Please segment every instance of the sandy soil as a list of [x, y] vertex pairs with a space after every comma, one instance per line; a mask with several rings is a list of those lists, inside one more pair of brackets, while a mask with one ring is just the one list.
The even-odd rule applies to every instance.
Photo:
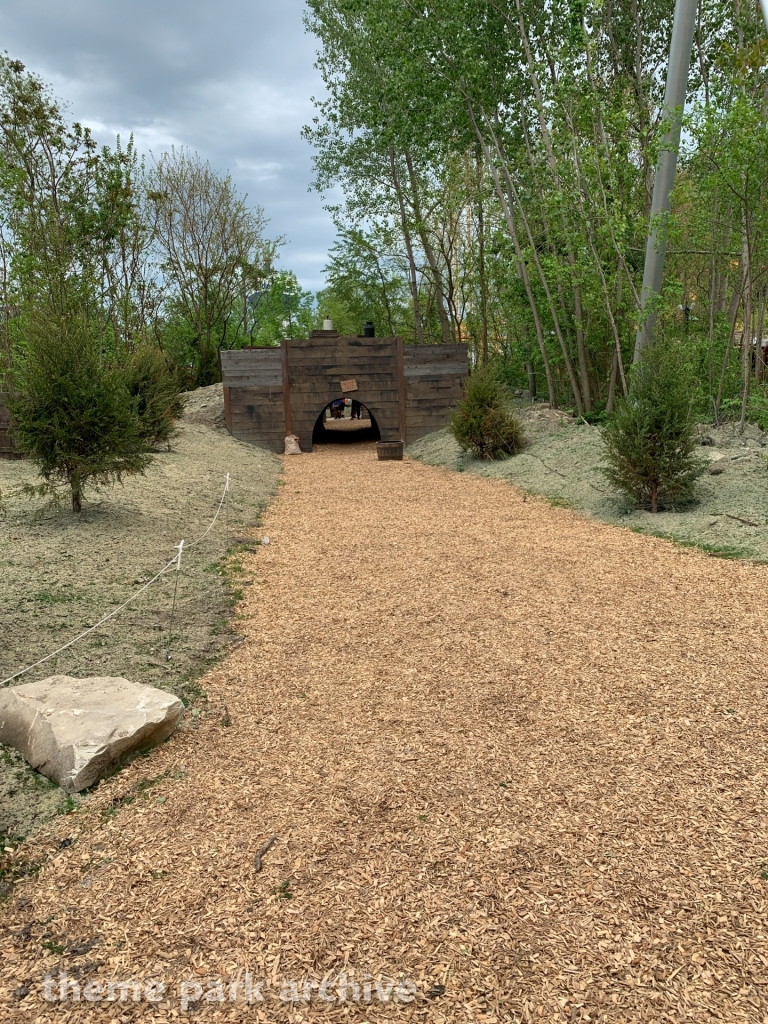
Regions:
[[[39, 875], [20, 879], [0, 918], [3, 1022], [183, 1019], [180, 982], [200, 989], [194, 1019], [286, 1021], [668, 1021], [764, 1021], [768, 934], [764, 659], [766, 566], [724, 560], [596, 522], [492, 480], [413, 462], [377, 462], [373, 447], [346, 445], [285, 460], [285, 481], [262, 526], [273, 542], [243, 558], [256, 580], [239, 607], [245, 643], [203, 679], [211, 711], [142, 761], [100, 787], [86, 807], [9, 854], [9, 871], [39, 863]], [[169, 986], [158, 1004], [47, 1004], [40, 991], [46, 973], [64, 971], [79, 984], [155, 979]], [[415, 1002], [383, 1004], [372, 985], [386, 977], [412, 980]], [[266, 987], [249, 1012], [231, 1002], [231, 983], [247, 971]], [[258, 872], [255, 857], [276, 836]], [[361, 988], [340, 988], [342, 973]]]
[[[0, 680], [53, 651], [126, 600], [168, 562], [181, 538], [188, 544], [208, 527], [220, 502], [227, 472], [231, 473], [231, 489], [217, 523], [205, 539], [183, 559], [168, 661], [169, 627], [176, 574], [164, 576], [120, 614], [60, 656], [19, 678], [19, 684], [57, 673], [76, 675], [119, 675], [175, 692], [191, 702], [199, 695], [195, 681], [237, 639], [232, 620], [232, 596], [252, 581], [241, 573], [237, 557], [224, 561], [228, 549], [251, 543], [246, 531], [258, 521], [276, 485], [280, 462], [269, 453], [236, 441], [223, 429], [223, 397], [220, 385], [190, 394], [181, 432], [169, 452], [159, 453], [145, 476], [126, 479], [123, 486], [90, 494], [81, 516], [45, 507], [44, 501], [23, 496], [21, 486], [37, 480], [32, 466], [24, 461], [0, 461], [0, 486], [6, 511], [0, 519], [0, 619], [3, 641], [0, 645]], [[13, 752], [0, 748], [0, 833], [24, 834], [63, 803], [62, 792], [25, 769]]]
[[345, 432], [354, 433], [371, 428], [372, 424], [369, 418], [352, 419], [347, 417], [336, 420], [332, 419], [328, 419], [324, 422], [325, 430], [333, 432]]
[[409, 454], [425, 463], [507, 480], [535, 494], [543, 495], [558, 504], [572, 507], [592, 517], [646, 533], [696, 545], [713, 554], [768, 561], [768, 436], [755, 425], [748, 425], [744, 435], [737, 434], [732, 423], [716, 427], [702, 424], [700, 455], [709, 465], [716, 466], [716, 476], [707, 472], [697, 483], [697, 503], [685, 509], [654, 514], [631, 507], [625, 497], [611, 490], [602, 472], [603, 460], [599, 428], [589, 426], [541, 405], [519, 409], [530, 444], [522, 453], [511, 459], [495, 462], [476, 461], [464, 455], [446, 429], [427, 436], [409, 447]]

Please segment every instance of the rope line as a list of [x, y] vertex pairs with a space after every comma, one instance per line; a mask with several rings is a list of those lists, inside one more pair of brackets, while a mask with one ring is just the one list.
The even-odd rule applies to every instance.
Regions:
[[213, 527], [217, 520], [223, 506], [227, 494], [229, 490], [230, 474], [227, 473], [224, 489], [218, 508], [211, 523], [204, 533], [199, 537], [186, 546], [187, 549], [192, 548], [205, 538]]
[[96, 629], [115, 615], [134, 600], [149, 587], [172, 566], [176, 565], [177, 555], [149, 581], [136, 592], [124, 603], [105, 616], [95, 624], [55, 651], [0, 682], [0, 686], [5, 686], [20, 676], [28, 672], [66, 650], [78, 641]]
[[[181, 553], [184, 542], [182, 541], [177, 554], [152, 578], [122, 604], [103, 617], [95, 624], [82, 632], [66, 644], [32, 664], [18, 671], [0, 682], [0, 688], [8, 685], [14, 680], [67, 650], [77, 642], [94, 631], [125, 608], [151, 586], [172, 567], [180, 568]], [[230, 474], [227, 472], [225, 487], [216, 513], [211, 523], [204, 533], [193, 542], [186, 546], [187, 549], [194, 546], [206, 537], [215, 523], [218, 517], [229, 489]]]

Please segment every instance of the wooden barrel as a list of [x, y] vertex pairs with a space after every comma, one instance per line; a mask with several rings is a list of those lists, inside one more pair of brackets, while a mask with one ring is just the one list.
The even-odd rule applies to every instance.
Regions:
[[402, 460], [404, 451], [404, 441], [397, 441], [377, 442], [377, 452], [379, 460]]

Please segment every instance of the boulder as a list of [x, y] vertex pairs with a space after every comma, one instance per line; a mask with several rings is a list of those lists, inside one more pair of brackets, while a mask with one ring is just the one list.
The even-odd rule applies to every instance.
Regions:
[[134, 683], [120, 677], [93, 677], [81, 679], [61, 675], [0, 690], [0, 743], [16, 748], [32, 767], [57, 783], [70, 794], [90, 787], [133, 754], [159, 744], [174, 732], [184, 707], [177, 697], [153, 687]]

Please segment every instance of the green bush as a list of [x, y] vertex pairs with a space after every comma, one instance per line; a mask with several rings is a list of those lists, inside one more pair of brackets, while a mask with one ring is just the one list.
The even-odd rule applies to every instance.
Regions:
[[522, 427], [511, 411], [506, 389], [495, 377], [492, 367], [484, 367], [474, 371], [466, 382], [464, 396], [453, 413], [449, 429], [462, 450], [479, 459], [495, 459], [518, 453], [524, 442]]
[[659, 342], [645, 352], [639, 364], [632, 368], [628, 395], [617, 402], [615, 414], [602, 431], [608, 468], [604, 472], [612, 485], [652, 512], [690, 502], [693, 497], [695, 481], [704, 470], [704, 465], [696, 456], [697, 436], [692, 395], [696, 394], [689, 368], [683, 363], [675, 349]]
[[162, 351], [158, 347], [146, 345], [139, 348], [130, 356], [125, 368], [125, 378], [128, 391], [134, 401], [139, 421], [139, 433], [149, 446], [154, 447], [166, 444], [177, 434], [176, 422], [183, 412], [184, 404], [177, 376]]
[[54, 492], [59, 484], [69, 485], [73, 512], [82, 510], [83, 490], [87, 483], [105, 484], [120, 482], [123, 476], [142, 472], [152, 459], [139, 428], [139, 421], [127, 390], [123, 371], [103, 357], [100, 342], [93, 335], [87, 317], [79, 310], [62, 313], [38, 308], [30, 318], [25, 339], [25, 349], [14, 365], [15, 391], [10, 407], [17, 444], [37, 465], [44, 482], [40, 489]]

